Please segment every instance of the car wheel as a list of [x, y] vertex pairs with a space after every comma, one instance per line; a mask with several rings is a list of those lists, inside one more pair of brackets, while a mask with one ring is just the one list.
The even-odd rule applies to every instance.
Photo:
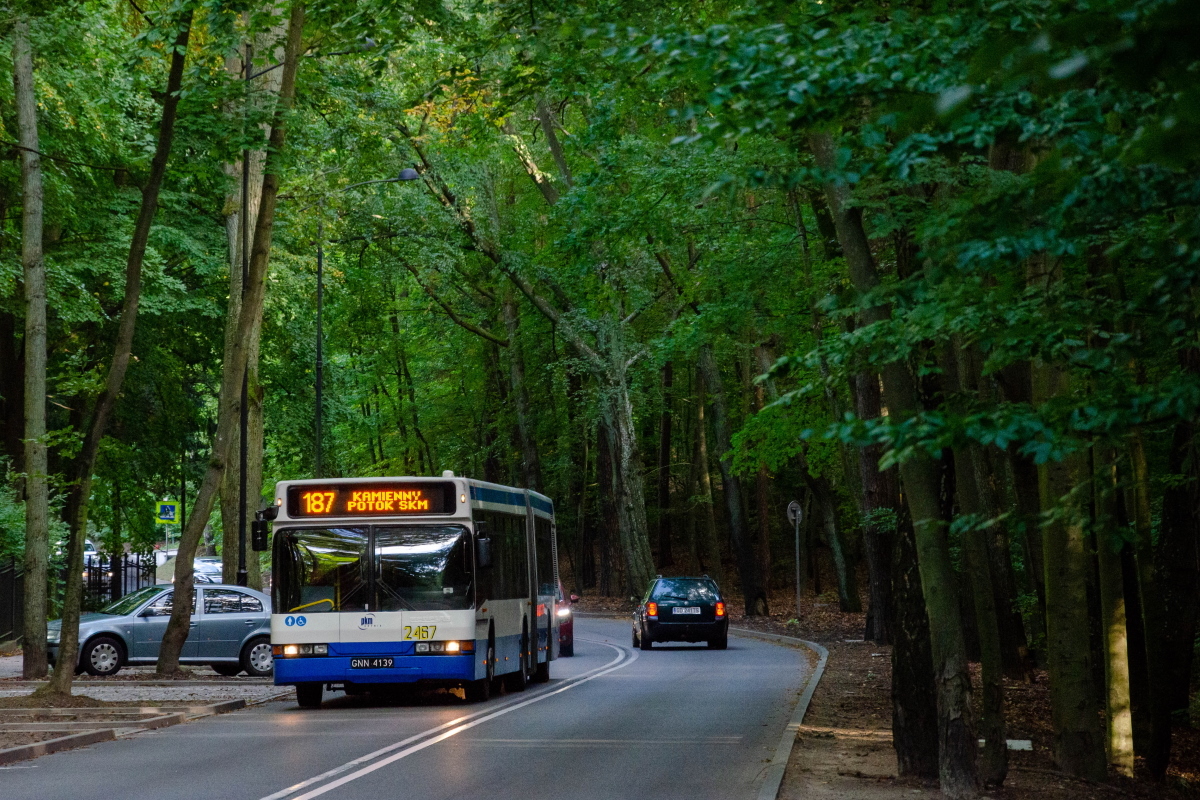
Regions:
[[89, 641], [83, 649], [82, 666], [90, 674], [96, 676], [110, 676], [116, 674], [124, 664], [125, 658], [125, 648], [121, 641], [111, 636], [97, 636]]
[[635, 627], [632, 632], [632, 647], [639, 647], [639, 639], [638, 632]]
[[323, 684], [319, 682], [307, 682], [296, 684], [296, 691], [298, 704], [301, 708], [310, 709], [316, 709], [320, 707], [322, 701], [323, 689]]
[[652, 649], [653, 640], [650, 637], [645, 631], [641, 631], [639, 637], [638, 636], [640, 649], [648, 651]]
[[247, 674], [253, 677], [265, 677], [273, 674], [273, 660], [271, 644], [267, 636], [253, 638], [244, 646], [240, 657], [241, 667]]
[[223, 676], [230, 677], [238, 675], [242, 670], [241, 664], [215, 663], [211, 665], [214, 671]]
[[494, 673], [495, 651], [494, 644], [489, 640], [486, 656], [486, 663], [485, 678], [468, 682], [464, 686], [465, 699], [469, 702], [485, 702], [490, 699], [494, 680]]
[[708, 640], [708, 645], [709, 649], [726, 650], [728, 645], [728, 638], [727, 634], [724, 634], [719, 637], [714, 639]]
[[573, 638], [565, 643], [560, 644], [560, 656], [565, 657], [571, 657], [574, 655], [573, 648]]

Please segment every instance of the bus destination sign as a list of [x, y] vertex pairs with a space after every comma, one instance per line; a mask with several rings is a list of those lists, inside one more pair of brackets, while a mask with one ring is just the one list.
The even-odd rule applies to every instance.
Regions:
[[392, 482], [310, 484], [289, 487], [287, 491], [288, 516], [293, 517], [370, 517], [439, 514], [453, 513], [455, 509], [455, 486], [449, 482], [410, 483]]

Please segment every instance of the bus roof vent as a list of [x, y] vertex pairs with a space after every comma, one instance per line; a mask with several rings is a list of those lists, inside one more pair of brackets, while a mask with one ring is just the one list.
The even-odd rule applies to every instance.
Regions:
[[455, 477], [453, 470], [444, 470], [442, 474], [442, 478], [451, 478]]

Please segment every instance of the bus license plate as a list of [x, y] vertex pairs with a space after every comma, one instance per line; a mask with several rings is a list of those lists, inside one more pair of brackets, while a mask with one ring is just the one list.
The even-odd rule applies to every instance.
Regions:
[[354, 669], [392, 668], [394, 665], [394, 658], [390, 657], [375, 657], [371, 658], [352, 658], [350, 666]]
[[675, 607], [673, 610], [673, 614], [677, 614], [700, 615], [700, 607]]

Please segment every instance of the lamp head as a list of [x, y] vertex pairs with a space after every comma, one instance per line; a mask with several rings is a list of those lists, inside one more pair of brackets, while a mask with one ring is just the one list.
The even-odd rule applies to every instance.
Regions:
[[397, 180], [402, 181], [408, 181], [417, 180], [420, 176], [416, 169], [410, 168], [406, 168], [401, 170], [398, 176]]

